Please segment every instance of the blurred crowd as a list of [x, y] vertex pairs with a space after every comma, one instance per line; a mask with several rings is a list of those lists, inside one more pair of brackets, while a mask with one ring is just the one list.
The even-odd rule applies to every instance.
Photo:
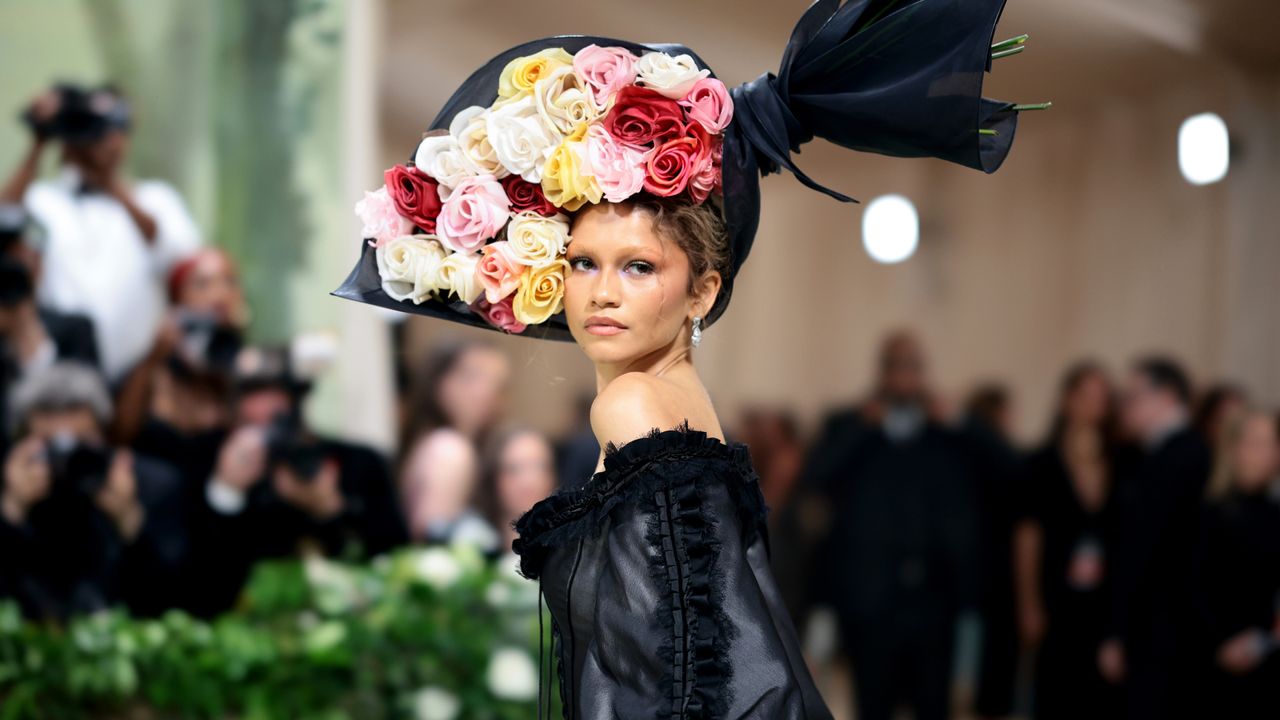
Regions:
[[[1027, 449], [1013, 439], [1013, 396], [999, 383], [977, 388], [965, 404], [948, 402], [930, 384], [925, 349], [910, 332], [896, 332], [879, 349], [879, 374], [865, 397], [829, 414], [811, 437], [787, 408], [756, 407], [727, 423], [730, 439], [748, 444], [769, 507], [772, 556], [777, 577], [814, 663], [842, 655], [852, 670], [857, 718], [888, 720], [904, 705], [922, 720], [968, 712], [997, 719], [1028, 709], [1035, 718], [1280, 717], [1280, 424], [1274, 410], [1253, 407], [1243, 387], [1196, 387], [1174, 358], [1140, 357], [1121, 374], [1092, 361], [1067, 369], [1042, 441]], [[59, 86], [35, 99], [27, 113], [32, 147], [0, 189], [0, 378], [3, 468], [0, 498], [0, 597], [14, 598], [28, 617], [52, 621], [121, 604], [140, 616], [180, 608], [207, 618], [234, 607], [250, 570], [259, 559], [315, 553], [357, 561], [408, 543], [468, 542], [495, 556], [510, 550], [513, 520], [552, 491], [588, 482], [600, 453], [587, 419], [591, 397], [579, 399], [577, 430], [557, 439], [511, 422], [503, 413], [512, 371], [509, 356], [482, 338], [437, 343], [423, 359], [397, 352], [398, 442], [394, 457], [313, 431], [301, 412], [313, 380], [296, 347], [249, 345], [250, 314], [232, 258], [205, 243], [177, 191], [162, 181], [123, 179], [130, 134], [128, 101], [113, 89]], [[965, 616], [979, 618], [978, 667], [966, 708], [955, 701], [957, 628]], [[41, 157], [61, 152], [57, 175], [39, 179]]]

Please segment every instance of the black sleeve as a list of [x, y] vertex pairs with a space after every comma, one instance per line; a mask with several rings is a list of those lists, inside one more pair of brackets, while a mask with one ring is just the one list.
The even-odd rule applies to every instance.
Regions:
[[188, 557], [189, 541], [185, 515], [182, 479], [176, 470], [161, 462], [139, 456], [135, 460], [134, 468], [139, 498], [145, 510], [145, 519], [138, 537], [124, 547], [118, 577], [122, 597], [134, 614], [145, 616], [157, 615], [182, 604], [181, 581]]

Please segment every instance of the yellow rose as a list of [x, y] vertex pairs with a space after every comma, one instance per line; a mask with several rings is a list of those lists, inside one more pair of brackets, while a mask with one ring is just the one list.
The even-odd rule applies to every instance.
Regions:
[[532, 55], [515, 58], [506, 65], [500, 75], [498, 92], [499, 98], [508, 98], [521, 93], [530, 93], [537, 80], [550, 74], [555, 68], [563, 66], [572, 66], [573, 57], [562, 48], [548, 48]]
[[603, 193], [597, 179], [586, 171], [584, 159], [586, 148], [584, 141], [588, 127], [585, 123], [577, 126], [572, 134], [566, 137], [552, 152], [543, 167], [541, 182], [544, 195], [553, 204], [568, 211], [577, 211], [585, 202], [600, 203]]
[[537, 324], [545, 321], [563, 308], [564, 279], [569, 269], [568, 261], [561, 258], [545, 266], [526, 268], [520, 278], [520, 284], [513, 298], [512, 309], [517, 320], [526, 324]]

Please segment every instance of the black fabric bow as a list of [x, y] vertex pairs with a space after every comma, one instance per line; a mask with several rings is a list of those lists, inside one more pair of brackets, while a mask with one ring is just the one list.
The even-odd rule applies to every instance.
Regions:
[[[1014, 104], [981, 97], [984, 74], [990, 69], [992, 36], [1006, 0], [816, 0], [795, 25], [777, 73], [767, 72], [752, 81], [730, 89], [735, 115], [725, 133], [722, 167], [724, 208], [734, 266], [704, 324], [713, 323], [727, 307], [736, 275], [750, 253], [760, 217], [760, 176], [787, 169], [804, 185], [847, 203], [857, 200], [822, 185], [803, 173], [790, 156], [816, 136], [850, 149], [900, 157], [934, 157], [990, 173], [998, 169], [1011, 148], [1018, 115]], [[653, 50], [691, 56], [699, 67], [710, 69], [691, 49], [679, 44], [642, 44], [597, 36], [567, 35], [537, 39], [504, 51], [472, 74], [454, 93], [429, 128], [447, 128], [456, 113], [472, 105], [488, 106], [496, 99], [499, 75], [510, 60], [551, 47], [562, 47], [571, 54], [591, 44], [625, 47], [639, 55]], [[366, 243], [359, 263], [335, 295], [385, 307], [495, 329], [460, 301], [414, 304], [395, 301], [382, 292], [374, 252]], [[572, 341], [562, 313], [524, 331], [523, 336]]]

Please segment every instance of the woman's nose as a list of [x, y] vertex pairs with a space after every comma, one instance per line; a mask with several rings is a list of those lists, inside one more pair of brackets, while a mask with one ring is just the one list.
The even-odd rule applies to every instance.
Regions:
[[612, 272], [600, 272], [596, 274], [592, 290], [592, 297], [593, 303], [597, 306], [617, 306], [617, 280]]

